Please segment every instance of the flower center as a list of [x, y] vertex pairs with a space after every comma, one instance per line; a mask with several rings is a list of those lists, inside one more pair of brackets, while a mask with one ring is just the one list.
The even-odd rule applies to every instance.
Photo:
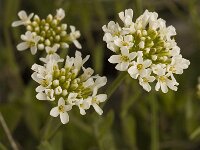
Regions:
[[165, 82], [166, 81], [166, 77], [164, 76], [160, 76], [159, 79], [161, 82]]
[[127, 56], [121, 56], [121, 60], [125, 62], [128, 62], [129, 61], [129, 57]]
[[64, 106], [62, 105], [61, 104], [58, 108], [59, 112], [64, 112]]
[[148, 82], [149, 80], [145, 77], [141, 78], [143, 79], [143, 82]]
[[138, 70], [140, 70], [144, 67], [143, 66], [142, 64], [138, 64], [137, 67]]
[[42, 80], [41, 84], [43, 87], [47, 87], [49, 84], [48, 80], [44, 79], [45, 80]]
[[130, 44], [128, 42], [122, 41], [122, 45], [124, 46], [128, 46]]

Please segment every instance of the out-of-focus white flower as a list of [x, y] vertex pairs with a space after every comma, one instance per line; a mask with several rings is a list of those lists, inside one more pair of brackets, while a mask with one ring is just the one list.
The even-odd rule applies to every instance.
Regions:
[[119, 13], [119, 17], [123, 22], [125, 26], [130, 26], [133, 22], [132, 23], [133, 14], [133, 10], [131, 9], [126, 9], [125, 12], [121, 12]]
[[31, 23], [30, 19], [32, 18], [34, 14], [32, 12], [30, 15], [26, 15], [28, 14], [23, 10], [21, 10], [18, 14], [18, 15], [21, 20], [17, 21], [15, 21], [12, 23], [12, 27], [16, 27], [22, 25], [27, 25]]
[[40, 38], [40, 36], [36, 36], [34, 35], [29, 31], [28, 31], [24, 34], [26, 35], [21, 35], [21, 39], [25, 42], [23, 42], [17, 45], [17, 49], [20, 51], [26, 50], [26, 49], [30, 48], [31, 52], [33, 55], [36, 54], [37, 50], [37, 43], [39, 42]]
[[69, 122], [69, 115], [68, 115], [67, 111], [69, 111], [73, 108], [72, 107], [71, 105], [67, 105], [65, 104], [65, 100], [61, 97], [58, 101], [58, 106], [55, 107], [51, 109], [50, 114], [51, 116], [56, 117], [59, 115], [60, 115], [60, 119], [63, 124], [65, 124]]
[[[64, 49], [69, 48], [69, 44], [74, 43], [74, 44], [77, 48], [81, 49], [81, 45], [77, 40], [80, 36], [80, 32], [76, 30], [74, 26], [70, 26], [71, 30], [72, 31], [68, 33], [67, 28], [67, 24], [61, 22], [61, 20], [63, 20], [65, 16], [65, 12], [62, 8], [58, 9], [57, 10], [56, 14], [53, 18], [53, 14], [49, 14], [45, 19], [40, 19], [39, 15], [34, 15], [34, 17], [33, 17], [33, 13], [28, 16], [25, 11], [20, 11], [18, 14], [21, 20], [13, 22], [12, 25], [14, 27], [21, 25], [25, 25], [26, 27], [26, 32], [24, 36], [28, 33], [30, 37], [28, 38], [29, 42], [31, 38], [31, 42], [28, 43], [19, 44], [17, 48], [20, 50], [31, 48], [31, 51], [34, 55], [37, 51], [37, 49], [42, 50], [46, 50], [47, 54], [54, 52], [54, 55], [56, 51], [51, 51], [57, 49], [54, 47], [56, 44], [58, 48], [60, 48]], [[34, 47], [30, 47], [30, 43], [31, 43], [32, 46], [34, 43]], [[58, 57], [56, 56], [50, 55], [52, 56], [50, 57]], [[35, 38], [33, 41], [33, 37]]]
[[[150, 12], [147, 10], [133, 22], [133, 9], [127, 9], [124, 11], [119, 13], [119, 17], [122, 21], [124, 23], [122, 27], [116, 22], [110, 21], [107, 26], [105, 24], [102, 28], [104, 32], [103, 40], [107, 43], [107, 48], [117, 54], [112, 56], [107, 60], [111, 63], [119, 63], [116, 65], [122, 67], [114, 67], [118, 70], [123, 71], [127, 70], [131, 77], [139, 80], [139, 83], [148, 93], [151, 89], [151, 85], [149, 84], [157, 79], [158, 82], [156, 86], [156, 90], [162, 89], [161, 90], [166, 93], [168, 91], [168, 87], [176, 92], [178, 83], [176, 81], [174, 74], [182, 74], [184, 69], [187, 69], [190, 63], [189, 60], [182, 58], [182, 55], [180, 53], [180, 49], [174, 39], [176, 32], [175, 28], [172, 26], [166, 26], [166, 21], [160, 18], [158, 18], [158, 14], [155, 12]], [[126, 54], [134, 53], [138, 53], [135, 59], [130, 60], [126, 63], [120, 59], [123, 54], [122, 48], [127, 48]]]
[[130, 63], [136, 56], [136, 52], [129, 53], [129, 51], [126, 47], [122, 47], [121, 50], [121, 54], [119, 55], [113, 55], [107, 60], [111, 63], [117, 63], [116, 67], [115, 68], [120, 71], [126, 71], [128, 68]]
[[77, 31], [74, 26], [70, 26], [71, 32], [69, 36], [71, 42], [72, 41], [77, 48], [80, 49], [82, 48], [81, 44], [78, 42], [77, 38], [81, 37], [80, 36], [80, 31]]
[[59, 20], [60, 20], [64, 19], [65, 15], [65, 11], [61, 8], [60, 8], [56, 10], [56, 13], [55, 18]]

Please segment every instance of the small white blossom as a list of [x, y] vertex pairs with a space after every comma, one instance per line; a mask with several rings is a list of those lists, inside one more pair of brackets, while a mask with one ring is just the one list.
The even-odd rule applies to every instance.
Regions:
[[36, 36], [34, 35], [29, 31], [28, 31], [24, 34], [26, 35], [21, 35], [21, 39], [26, 42], [23, 42], [17, 45], [17, 49], [20, 51], [26, 50], [26, 49], [30, 48], [31, 52], [33, 55], [36, 54], [37, 50], [37, 45], [40, 39], [40, 36]]
[[151, 60], [143, 60], [142, 53], [138, 52], [137, 62], [133, 62], [133, 66], [131, 66], [128, 70], [128, 72], [132, 78], [137, 79], [139, 75], [144, 76], [145, 73], [146, 75], [146, 70], [151, 64], [152, 63]]
[[78, 42], [77, 38], [81, 37], [80, 36], [80, 31], [76, 31], [75, 27], [74, 26], [70, 26], [71, 32], [69, 36], [71, 42], [72, 41], [77, 48], [80, 49], [82, 48], [81, 44]]
[[12, 23], [12, 27], [16, 27], [22, 25], [28, 25], [30, 23], [30, 19], [32, 18], [34, 14], [32, 12], [30, 15], [26, 15], [28, 14], [23, 10], [21, 10], [18, 14], [18, 15], [21, 20], [17, 21], [15, 21]]
[[65, 124], [69, 122], [69, 115], [68, 115], [67, 111], [69, 111], [73, 108], [72, 107], [71, 105], [67, 105], [65, 104], [65, 100], [61, 97], [58, 101], [58, 106], [55, 107], [51, 109], [50, 114], [51, 116], [56, 117], [59, 115], [60, 115], [60, 119], [63, 124]]
[[[173, 90], [176, 91], [177, 91], [177, 86], [178, 84], [175, 80], [169, 79], [169, 74], [166, 74], [166, 68], [161, 68], [159, 67], [159, 70], [155, 73], [159, 76], [157, 76], [157, 80], [158, 82], [156, 83], [155, 90], [158, 91], [161, 87], [161, 89], [163, 93], [167, 93], [168, 91], [168, 87]], [[160, 65], [156, 65], [158, 66]]]
[[113, 55], [107, 60], [111, 63], [117, 63], [116, 67], [114, 67], [118, 70], [122, 71], [126, 71], [128, 68], [131, 61], [136, 57], [136, 53], [134, 52], [129, 53], [129, 50], [127, 48], [123, 47], [122, 49], [121, 47], [121, 54], [119, 55]]
[[62, 20], [65, 16], [65, 11], [61, 8], [60, 8], [56, 10], [56, 14], [55, 18], [59, 20]]
[[115, 39], [114, 41], [115, 45], [116, 45], [121, 48], [127, 48], [128, 49], [132, 47], [133, 45], [133, 36], [132, 35], [128, 35], [123, 37], [121, 35], [120, 37]]
[[139, 83], [147, 92], [151, 91], [151, 87], [149, 83], [149, 82], [153, 82], [155, 79], [155, 77], [153, 76], [151, 76], [151, 72], [152, 72], [149, 68], [148, 70], [147, 68], [146, 73], [139, 77]]
[[100, 103], [105, 101], [107, 99], [107, 95], [105, 94], [101, 94], [97, 95], [97, 90], [94, 90], [93, 93], [93, 95], [86, 100], [90, 103], [90, 104], [95, 110], [99, 115], [102, 115], [103, 111], [99, 106]]
[[123, 22], [125, 26], [130, 26], [132, 23], [133, 14], [133, 10], [131, 9], [126, 9], [125, 12], [120, 12], [119, 15], [120, 18]]

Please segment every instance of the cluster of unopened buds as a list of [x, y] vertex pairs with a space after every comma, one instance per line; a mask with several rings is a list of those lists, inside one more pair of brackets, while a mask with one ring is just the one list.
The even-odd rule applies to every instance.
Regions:
[[156, 81], [155, 89], [157, 92], [160, 88], [164, 93], [167, 93], [169, 88], [176, 91], [179, 84], [175, 79], [174, 74], [182, 74], [184, 69], [187, 69], [190, 63], [189, 60], [182, 58], [182, 55], [180, 53], [180, 49], [174, 39], [176, 32], [174, 26], [166, 26], [166, 22], [162, 19], [158, 18], [158, 14], [155, 12], [150, 12], [147, 10], [139, 17], [137, 18], [135, 22], [132, 21], [133, 17], [133, 9], [128, 9], [124, 12], [120, 12], [119, 17], [123, 23], [123, 27], [113, 21], [110, 21], [107, 26], [105, 24], [102, 28], [105, 33], [103, 39], [107, 44], [107, 48], [116, 53], [110, 57], [108, 61], [113, 64], [117, 64], [115, 68], [120, 71], [128, 71], [131, 77], [139, 80], [139, 84], [147, 91], [151, 91], [151, 86], [149, 83]]
[[[97, 75], [93, 76], [94, 70], [91, 68], [86, 68], [82, 65], [90, 58], [87, 55], [83, 60], [81, 52], [77, 51], [75, 53], [75, 57], [71, 57], [67, 56], [65, 62], [57, 53], [58, 48], [68, 48], [70, 43], [74, 43], [77, 48], [81, 48], [81, 46], [77, 39], [80, 35], [79, 31], [75, 31], [75, 27], [70, 25], [71, 33], [67, 34], [66, 30], [68, 25], [64, 24], [61, 24], [61, 20], [65, 17], [65, 13], [63, 9], [58, 9], [56, 15], [53, 17], [50, 13], [46, 19], [41, 19], [36, 15], [33, 17], [33, 14], [27, 15], [25, 11], [20, 11], [18, 14], [21, 20], [13, 22], [12, 26], [22, 25], [26, 26], [27, 32], [23, 35], [21, 37], [24, 42], [20, 43], [17, 47], [18, 50], [24, 50], [30, 48], [32, 54], [36, 53], [38, 49], [46, 51], [46, 57], [39, 59], [44, 63], [43, 65], [33, 64], [32, 69], [34, 72], [32, 75], [33, 80], [40, 84], [36, 89], [37, 94], [36, 97], [39, 100], [43, 100], [52, 101], [56, 106], [51, 109], [50, 114], [51, 116], [56, 117], [60, 115], [61, 122], [64, 124], [69, 121], [69, 117], [68, 113], [72, 108], [73, 106], [77, 106], [80, 110], [80, 115], [85, 115], [87, 110], [92, 106], [100, 116], [103, 112], [99, 105], [99, 104], [107, 99], [107, 94], [97, 94], [99, 89], [106, 84], [108, 78]], [[32, 16], [34, 21], [31, 21]]]

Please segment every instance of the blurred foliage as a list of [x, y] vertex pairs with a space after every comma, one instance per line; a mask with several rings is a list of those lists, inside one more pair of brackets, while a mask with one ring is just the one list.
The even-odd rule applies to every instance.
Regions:
[[[0, 0], [0, 101], [0, 109], [11, 132], [19, 148], [23, 150], [93, 150], [146, 150], [150, 149], [151, 141], [151, 130], [150, 126], [152, 118], [151, 104], [153, 97], [158, 103], [158, 126], [160, 150], [200, 150], [200, 102], [196, 95], [196, 90], [197, 78], [200, 73], [199, 65], [200, 63], [200, 0], [40, 0]], [[107, 60], [111, 52], [107, 49], [105, 44], [102, 40], [103, 34], [101, 27], [110, 20], [116, 20], [118, 12], [131, 7], [134, 11], [135, 18], [139, 16], [145, 9], [158, 12], [160, 17], [166, 20], [168, 25], [174, 25], [178, 34], [176, 38], [178, 45], [181, 47], [183, 56], [190, 60], [191, 64], [189, 69], [185, 71], [183, 75], [178, 78], [178, 82], [180, 83], [178, 92], [171, 91], [167, 94], [153, 93], [153, 96], [141, 89], [137, 82], [128, 77], [107, 102], [104, 108], [104, 112], [103, 116], [99, 116], [93, 111], [88, 111], [87, 115], [83, 116], [79, 115], [78, 110], [70, 113], [70, 122], [66, 125], [60, 126], [58, 119], [50, 119], [49, 113], [51, 106], [41, 101], [37, 101], [35, 97], [35, 89], [36, 85], [30, 78], [31, 72], [30, 68], [33, 63], [38, 61], [40, 54], [32, 56], [28, 50], [20, 53], [16, 50], [16, 45], [20, 41], [19, 37], [22, 32], [20, 28], [15, 29], [11, 28], [11, 22], [17, 19], [17, 14], [19, 10], [25, 10], [29, 13], [34, 12], [44, 17], [50, 13], [54, 13], [56, 9], [61, 7], [66, 11], [66, 17], [65, 22], [76, 26], [81, 31], [82, 35], [80, 42], [83, 46], [83, 55], [90, 54], [91, 60], [90, 66], [94, 67], [96, 73], [107, 76], [109, 81], [108, 85], [116, 78], [117, 74], [113, 65], [109, 64]], [[8, 150], [12, 148], [1, 125], [0, 124], [0, 150]], [[74, 56], [75, 47], [70, 47], [69, 54]], [[48, 121], [51, 126], [46, 126]]]

